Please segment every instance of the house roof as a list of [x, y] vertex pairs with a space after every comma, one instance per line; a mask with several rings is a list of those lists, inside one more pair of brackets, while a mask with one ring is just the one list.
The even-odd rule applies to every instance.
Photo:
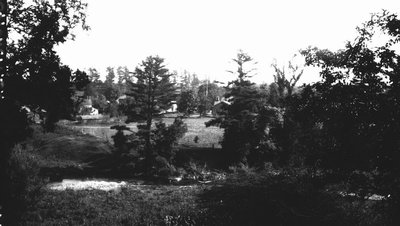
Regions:
[[83, 102], [82, 104], [86, 106], [91, 106], [92, 104], [92, 100], [90, 98], [86, 98]]
[[222, 101], [218, 101], [214, 103], [214, 106], [221, 104], [231, 105], [231, 103], [225, 100], [220, 100]]

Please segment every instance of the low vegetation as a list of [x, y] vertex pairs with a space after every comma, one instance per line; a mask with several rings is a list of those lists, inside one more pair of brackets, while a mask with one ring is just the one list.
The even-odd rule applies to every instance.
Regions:
[[[99, 75], [92, 71], [91, 78], [79, 70], [73, 73], [67, 66], [62, 65], [53, 47], [65, 41], [71, 29], [82, 23], [85, 29], [85, 4], [74, 0], [56, 2], [34, 1], [29, 8], [20, 1], [10, 1], [10, 28], [22, 33], [18, 44], [10, 43], [3, 60], [9, 62], [0, 99], [0, 146], [1, 150], [0, 179], [2, 183], [0, 195], [1, 224], [10, 225], [284, 225], [399, 225], [400, 191], [399, 143], [400, 129], [400, 58], [396, 49], [400, 41], [400, 21], [396, 16], [385, 11], [373, 15], [369, 21], [357, 29], [359, 33], [355, 40], [336, 52], [311, 47], [301, 51], [308, 65], [320, 67], [321, 82], [295, 87], [303, 71], [289, 63], [289, 76], [275, 64], [274, 83], [258, 85], [251, 82], [253, 58], [241, 50], [233, 60], [238, 68], [231, 73], [238, 77], [225, 87], [219, 87], [217, 82], [201, 82], [189, 73], [179, 85], [174, 82], [174, 75], [164, 66], [164, 59], [158, 56], [148, 56], [132, 73], [119, 67], [119, 84], [114, 83], [114, 69], [109, 67], [106, 82], [99, 81]], [[46, 183], [60, 181], [66, 178], [124, 180], [124, 186], [112, 191], [86, 190], [52, 190]], [[91, 97], [100, 110], [109, 113], [102, 125], [80, 125], [69, 123], [56, 123], [60, 118], [74, 119], [84, 97]], [[179, 103], [180, 116], [171, 118], [161, 117], [175, 103]], [[223, 103], [212, 118], [207, 118], [214, 103], [223, 99]], [[374, 42], [377, 30], [388, 38], [382, 44]], [[79, 133], [87, 128], [94, 129], [92, 135]], [[94, 109], [87, 104], [83, 112], [92, 113]], [[123, 99], [117, 90], [123, 90], [126, 95]], [[201, 118], [190, 117], [196, 111]]]
[[[24, 205], [28, 207], [20, 213], [23, 225], [93, 225], [214, 225], [241, 225], [246, 224], [259, 225], [272, 224], [298, 225], [298, 223], [310, 225], [365, 225], [390, 224], [390, 209], [386, 200], [377, 201], [351, 196], [345, 196], [341, 194], [352, 192], [350, 183], [343, 183], [340, 177], [328, 172], [309, 172], [302, 168], [277, 168], [268, 163], [261, 168], [251, 168], [244, 166], [238, 166], [223, 170], [212, 167], [215, 155], [207, 159], [207, 149], [204, 155], [188, 151], [184, 170], [195, 179], [171, 184], [167, 181], [152, 181], [136, 179], [128, 180], [128, 184], [119, 189], [110, 191], [92, 190], [51, 190], [45, 186], [47, 177], [39, 176], [43, 167], [54, 163], [54, 158], [45, 158], [50, 152], [41, 152], [41, 148], [51, 141], [66, 136], [75, 136], [75, 140], [84, 139], [98, 139], [87, 135], [80, 135], [72, 130], [56, 127], [55, 133], [34, 132], [35, 138], [16, 148], [13, 159], [25, 166], [19, 171], [20, 178], [30, 178], [30, 182], [24, 185], [26, 190], [17, 194], [29, 194], [29, 199], [25, 196], [22, 200], [31, 200]], [[71, 146], [70, 157], [67, 153], [57, 156], [58, 164], [55, 168], [67, 165], [77, 167], [85, 162], [86, 155], [79, 155], [79, 142]], [[221, 150], [209, 150], [210, 155]], [[104, 154], [101, 148], [98, 154]], [[71, 153], [76, 149], [78, 153]], [[58, 151], [53, 149], [54, 154]]]

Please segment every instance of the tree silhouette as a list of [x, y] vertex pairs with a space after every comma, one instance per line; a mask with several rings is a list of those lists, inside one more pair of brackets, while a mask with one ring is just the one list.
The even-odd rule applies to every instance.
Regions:
[[260, 94], [254, 84], [248, 79], [252, 76], [250, 72], [254, 69], [246, 69], [244, 68], [254, 60], [247, 54], [240, 50], [237, 55], [233, 60], [237, 65], [237, 71], [232, 73], [237, 75], [237, 79], [230, 82], [226, 88], [226, 92], [225, 96], [231, 104], [227, 107], [226, 114], [219, 117], [206, 123], [206, 126], [217, 125], [224, 129], [224, 133], [222, 143], [222, 150], [225, 154], [226, 158], [225, 164], [232, 164], [239, 163], [248, 164], [248, 157], [258, 145], [260, 141], [264, 136], [265, 123], [263, 117], [259, 114], [263, 108], [261, 102]]
[[288, 62], [287, 70], [285, 70], [285, 67], [279, 68], [279, 67], [276, 62], [275, 62], [270, 65], [274, 68], [275, 72], [273, 75], [274, 79], [274, 84], [270, 84], [270, 89], [274, 89], [277, 91], [278, 97], [280, 100], [284, 100], [286, 97], [291, 96], [297, 83], [301, 77], [304, 71], [303, 69], [300, 69], [298, 65], [294, 65], [292, 61]]
[[146, 168], [148, 173], [150, 166], [153, 156], [154, 158], [151, 146], [151, 129], [153, 118], [171, 106], [171, 101], [176, 100], [177, 95], [176, 91], [175, 84], [170, 81], [172, 75], [166, 67], [165, 69], [164, 59], [157, 56], [149, 56], [135, 69], [134, 76], [137, 80], [136, 83], [129, 81], [130, 89], [127, 94], [135, 100], [128, 107], [128, 117], [127, 122], [133, 122], [137, 121], [141, 122], [145, 121], [145, 124], [138, 126], [140, 132], [144, 138], [145, 142], [145, 146]]
[[[51, 129], [54, 121], [63, 116], [73, 108], [71, 97], [73, 87], [77, 88], [84, 80], [79, 73], [73, 75], [71, 70], [62, 64], [54, 50], [55, 45], [65, 42], [69, 37], [73, 37], [72, 32], [80, 23], [84, 29], [88, 28], [85, 23], [85, 4], [78, 0], [65, 0], [52, 2], [48, 1], [31, 1], [27, 3], [21, 0], [12, 0], [10, 1], [1, 1], [2, 10], [2, 48], [7, 47], [7, 56], [3, 50], [5, 58], [2, 62], [2, 92], [0, 102], [0, 119], [1, 123], [0, 132], [0, 174], [1, 178], [0, 203], [2, 207], [2, 220], [5, 225], [14, 225], [22, 208], [17, 202], [15, 190], [12, 186], [9, 175], [8, 162], [12, 146], [17, 142], [25, 138], [28, 133], [28, 123], [25, 111], [20, 108], [24, 105], [28, 106], [33, 111], [44, 108], [47, 112], [46, 128]], [[6, 31], [3, 26], [8, 27]]]
[[51, 3], [47, 1], [35, 1], [30, 4], [24, 4], [23, 1], [14, 0], [10, 1], [8, 26], [11, 34], [18, 38], [9, 39], [8, 46], [9, 55], [8, 60], [8, 73], [4, 79], [5, 84], [4, 95], [11, 99], [17, 100], [22, 104], [27, 106], [32, 110], [45, 110], [47, 115], [45, 123], [46, 128], [50, 130], [53, 128], [53, 124], [61, 117], [70, 117], [68, 113], [73, 103], [71, 100], [73, 81], [73, 75], [71, 70], [66, 66], [62, 65], [58, 56], [54, 50], [55, 45], [65, 42], [71, 33], [69, 32], [81, 23], [86, 29], [84, 9], [86, 5], [77, 0], [61, 1], [55, 3]]
[[[348, 171], [358, 169], [383, 172], [389, 175], [400, 175], [400, 168], [395, 162], [399, 162], [399, 147], [398, 138], [400, 134], [400, 88], [399, 78], [400, 70], [399, 61], [400, 57], [396, 47], [400, 39], [400, 21], [396, 15], [383, 11], [384, 13], [374, 14], [371, 19], [357, 29], [359, 33], [357, 38], [352, 42], [348, 42], [344, 49], [336, 52], [315, 48], [309, 48], [303, 51], [307, 64], [315, 65], [321, 67], [321, 73], [322, 81], [305, 88], [295, 108], [297, 112], [297, 116], [303, 126], [307, 124], [321, 132], [318, 138], [321, 142], [320, 148], [315, 148], [314, 157], [322, 161], [322, 165], [326, 167]], [[385, 42], [374, 42], [378, 30], [385, 38]], [[308, 147], [312, 146], [309, 141], [305, 141]]]

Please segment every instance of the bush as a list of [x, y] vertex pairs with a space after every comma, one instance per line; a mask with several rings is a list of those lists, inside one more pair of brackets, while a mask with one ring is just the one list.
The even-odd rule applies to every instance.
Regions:
[[2, 182], [6, 184], [10, 187], [6, 190], [8, 199], [6, 201], [7, 210], [4, 210], [8, 222], [13, 221], [17, 221], [30, 205], [34, 203], [39, 196], [41, 187], [44, 185], [45, 181], [38, 176], [40, 170], [37, 156], [33, 155], [32, 150], [29, 150], [20, 145], [16, 145], [12, 151], [8, 164], [7, 170], [8, 182]]
[[[150, 156], [146, 156], [145, 151], [145, 135], [141, 129], [141, 125], [138, 124], [139, 132], [132, 132], [128, 127], [119, 125], [110, 127], [115, 130], [116, 128], [117, 132], [113, 137], [117, 155], [121, 158], [119, 162], [122, 164], [138, 165], [139, 161], [141, 161], [142, 157], [147, 158], [145, 157], [151, 158], [147, 160], [151, 163], [151, 174], [161, 176], [172, 176], [175, 172], [175, 168], [172, 161], [174, 157], [176, 149], [175, 148], [179, 139], [184, 136], [187, 130], [187, 126], [180, 117], [177, 117], [171, 125], [167, 126], [164, 122], [156, 122], [154, 130], [153, 128], [150, 135], [151, 141], [151, 149], [152, 153]], [[125, 136], [124, 131], [129, 131], [133, 133]], [[145, 167], [135, 167], [135, 169], [140, 169], [145, 170]], [[129, 162], [125, 160], [130, 159]], [[128, 167], [121, 167], [126, 169]]]
[[153, 148], [157, 155], [162, 156], [170, 162], [174, 156], [176, 150], [174, 148], [180, 138], [182, 138], [187, 131], [187, 126], [180, 117], [176, 117], [174, 121], [170, 126], [166, 126], [166, 124], [162, 122], [156, 123], [156, 129], [152, 131], [152, 144]]

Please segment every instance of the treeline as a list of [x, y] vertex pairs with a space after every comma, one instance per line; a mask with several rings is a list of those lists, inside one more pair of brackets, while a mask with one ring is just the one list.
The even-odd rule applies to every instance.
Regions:
[[[224, 129], [222, 147], [225, 157], [222, 163], [227, 166], [234, 165], [261, 166], [266, 162], [271, 162], [280, 167], [305, 168], [318, 175], [318, 173], [329, 174], [338, 181], [348, 181], [362, 198], [366, 194], [379, 193], [389, 198], [391, 204], [398, 205], [399, 196], [400, 156], [400, 145], [398, 141], [400, 136], [400, 56], [397, 49], [400, 38], [400, 21], [396, 16], [385, 11], [375, 15], [358, 29], [359, 33], [355, 40], [346, 44], [345, 48], [336, 52], [310, 47], [300, 52], [306, 58], [306, 65], [321, 67], [321, 81], [299, 87], [295, 91], [292, 83], [298, 76], [285, 77], [281, 70], [275, 72], [276, 88], [273, 92], [277, 98], [265, 93], [249, 80], [249, 71], [242, 70], [243, 66], [252, 62], [252, 58], [241, 51], [234, 60], [238, 65], [237, 79], [229, 84], [225, 95], [231, 102], [223, 115], [209, 122], [208, 126], [219, 126]], [[378, 34], [385, 37], [385, 41], [377, 42]]]
[[[99, 114], [105, 114], [114, 117], [126, 116], [128, 105], [134, 100], [127, 95], [132, 85], [137, 82], [134, 75], [135, 71], [129, 71], [126, 66], [120, 66], [116, 68], [111, 67], [107, 67], [104, 81], [100, 79], [101, 75], [95, 68], [89, 68], [86, 72], [89, 82], [82, 90], [83, 94], [80, 98], [76, 98], [76, 106], [81, 106], [76, 109], [76, 114], [87, 114], [87, 109], [82, 109], [81, 104], [90, 99], [93, 107], [99, 110]], [[178, 107], [174, 110], [187, 115], [198, 113], [201, 115], [205, 115], [212, 110], [214, 103], [224, 96], [225, 89], [223, 87], [221, 82], [215, 81], [211, 81], [208, 79], [200, 80], [198, 76], [185, 70], [180, 74], [175, 71], [171, 72], [171, 77], [169, 81], [175, 88], [176, 96], [173, 101]]]
[[[222, 166], [227, 167], [234, 165], [260, 167], [269, 162], [279, 167], [308, 168], [316, 175], [320, 172], [336, 175], [339, 181], [354, 178], [356, 189], [366, 192], [376, 192], [385, 196], [394, 207], [400, 207], [400, 141], [400, 56], [397, 51], [400, 40], [400, 21], [396, 15], [385, 12], [373, 15], [370, 20], [357, 29], [359, 33], [355, 40], [347, 43], [344, 49], [335, 52], [311, 47], [301, 51], [307, 65], [320, 67], [321, 82], [295, 87], [303, 71], [289, 63], [288, 70], [284, 70], [275, 65], [274, 84], [257, 85], [251, 82], [251, 67], [245, 67], [254, 61], [248, 54], [240, 51], [233, 60], [237, 65], [237, 71], [231, 72], [238, 77], [222, 88], [218, 82], [200, 81], [194, 74], [184, 73], [179, 76], [165, 68], [162, 57], [147, 57], [131, 74], [126, 67], [108, 68], [105, 81], [100, 81], [100, 74], [93, 69], [86, 73], [79, 70], [74, 71], [62, 64], [53, 47], [65, 42], [74, 28], [81, 24], [85, 30], [85, 4], [75, 0], [57, 1], [53, 3], [46, 1], [34, 1], [29, 6], [18, 0], [9, 1], [7, 16], [9, 33], [17, 34], [15, 40], [8, 39], [5, 72], [2, 80], [0, 106], [0, 180], [2, 184], [0, 192], [0, 203], [4, 221], [12, 225], [28, 201], [26, 168], [27, 161], [20, 161], [18, 166], [10, 164], [13, 146], [29, 136], [29, 122], [26, 107], [31, 111], [44, 114], [46, 131], [54, 130], [54, 123], [61, 118], [72, 118], [84, 98], [91, 97], [93, 106], [101, 112], [115, 116], [127, 114], [127, 122], [139, 121], [138, 132], [128, 136], [122, 132], [128, 128], [121, 126], [113, 127], [119, 130], [114, 138], [119, 158], [135, 169], [142, 169], [146, 174], [173, 175], [175, 143], [186, 131], [184, 123], [178, 118], [170, 127], [161, 122], [152, 127], [154, 117], [170, 107], [171, 101], [177, 101], [179, 111], [187, 115], [196, 112], [206, 114], [221, 95], [228, 101], [216, 118], [209, 121], [206, 126], [220, 126], [224, 131], [222, 143]], [[127, 97], [125, 105], [116, 101], [125, 93]], [[84, 92], [83, 97], [74, 97], [77, 91]], [[377, 36], [385, 36], [384, 40], [376, 41]]]

